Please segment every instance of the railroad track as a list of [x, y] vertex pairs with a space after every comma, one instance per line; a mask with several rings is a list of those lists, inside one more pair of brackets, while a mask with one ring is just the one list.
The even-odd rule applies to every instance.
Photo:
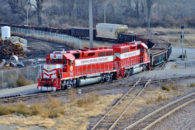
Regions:
[[161, 66], [160, 65], [160, 70], [164, 70], [166, 66], [166, 63], [168, 62], [163, 62]]
[[181, 109], [190, 104], [194, 102], [195, 100], [195, 92], [193, 92], [176, 100], [171, 102], [164, 106], [163, 106], [160, 108], [156, 110], [142, 118], [138, 120], [124, 129], [124, 130], [128, 130], [132, 129], [133, 130], [137, 130], [141, 129], [146, 130], [151, 128], [162, 120], [169, 116], [180, 109]]
[[[3, 103], [13, 103], [19, 101], [26, 101], [31, 99], [38, 98], [47, 97], [49, 95], [54, 97], [58, 97], [68, 95], [68, 91], [70, 90], [64, 90], [60, 91], [52, 92], [40, 93], [25, 95], [17, 95], [13, 96], [5, 97], [0, 98], [0, 102]], [[114, 88], [131, 87], [137, 82], [132, 82], [121, 80], [115, 80], [117, 81], [113, 81], [113, 83], [103, 83], [103, 85], [97, 84], [84, 87], [75, 88], [75, 92], [76, 91], [79, 89], [83, 90], [82, 91], [82, 93], [86, 93], [91, 92], [102, 90], [109, 90]], [[191, 76], [187, 76], [185, 77], [181, 77], [167, 78], [163, 79], [151, 80], [150, 84], [160, 83], [169, 81], [170, 80], [175, 81], [173, 80], [184, 79], [195, 78], [195, 77]], [[138, 85], [142, 85], [146, 83], [148, 80], [146, 79], [144, 79], [138, 83]], [[125, 81], [121, 83], [120, 83], [121, 81]]]
[[132, 96], [134, 91], [132, 90], [136, 90], [138, 85], [140, 85], [140, 80], [142, 79], [137, 80], [135, 83], [117, 102], [97, 123], [93, 126], [92, 130], [101, 129], [110, 129], [108, 130], [114, 129], [114, 128], [120, 121], [124, 115], [127, 110], [129, 109], [136, 99], [136, 98], [140, 96], [144, 90], [148, 85], [151, 81], [152, 80], [148, 80], [141, 89], [132, 99]]
[[25, 101], [36, 98], [40, 98], [48, 96], [56, 96], [54, 97], [62, 96], [68, 94], [68, 92], [66, 91], [61, 91], [57, 93], [53, 92], [45, 93], [40, 93], [25, 95], [20, 95], [8, 97], [0, 98], [0, 102], [3, 103], [13, 103], [19, 101]]
[[[53, 92], [38, 93], [34, 94], [24, 95], [19, 95], [4, 97], [0, 98], [0, 102], [3, 103], [13, 103], [19, 101], [25, 101], [36, 98], [48, 97], [49, 96], [57, 97], [64, 96], [69, 94], [69, 89], [65, 90], [64, 90]], [[117, 82], [112, 83], [104, 83], [104, 86], [98, 84], [96, 85], [88, 86], [80, 88], [76, 88], [73, 90], [78, 91], [78, 89], [81, 89], [82, 91], [82, 93], [86, 93], [102, 90], [109, 90], [115, 88], [127, 87], [128, 85], [128, 87], [133, 85], [134, 83], [135, 82], [124, 83], [120, 83], [120, 86], [117, 85], [119, 84], [115, 84]], [[143, 84], [146, 82], [144, 81], [143, 81], [138, 84]], [[152, 82], [154, 83], [158, 82], [156, 81]]]

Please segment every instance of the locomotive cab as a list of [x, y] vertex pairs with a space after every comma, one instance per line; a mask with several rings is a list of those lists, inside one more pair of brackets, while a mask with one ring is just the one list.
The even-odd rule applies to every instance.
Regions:
[[38, 79], [38, 84], [37, 88], [42, 91], [56, 91], [56, 89], [60, 89], [61, 85], [61, 82], [62, 76], [67, 77], [69, 76], [69, 73], [72, 69], [73, 71], [73, 66], [74, 58], [72, 54], [69, 54], [63, 51], [61, 52], [54, 52], [46, 57], [46, 61], [44, 65], [43, 64], [43, 69], [41, 74], [41, 78]]

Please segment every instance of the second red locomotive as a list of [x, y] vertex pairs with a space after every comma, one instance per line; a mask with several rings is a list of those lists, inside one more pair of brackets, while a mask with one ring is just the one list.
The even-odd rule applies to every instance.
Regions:
[[114, 79], [123, 78], [126, 76], [129, 76], [135, 73], [140, 72], [149, 68], [150, 66], [150, 60], [148, 51], [148, 47], [142, 42], [138, 41], [133, 42], [114, 45], [111, 47], [107, 47], [87, 49], [67, 51], [57, 51], [50, 54], [46, 57], [46, 63], [44, 64], [41, 76], [38, 80], [38, 84], [37, 88], [42, 91], [54, 91], [67, 88], [86, 85], [101, 82], [110, 81]]

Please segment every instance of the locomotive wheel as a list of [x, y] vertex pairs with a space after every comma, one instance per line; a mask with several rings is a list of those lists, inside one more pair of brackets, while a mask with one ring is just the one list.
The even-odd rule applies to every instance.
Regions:
[[61, 90], [65, 90], [66, 89], [66, 85], [65, 85], [64, 81], [61, 81]]
[[67, 89], [71, 89], [72, 87], [72, 85], [67, 85]]
[[105, 81], [108, 82], [110, 81], [110, 77], [108, 76], [106, 76]]
[[144, 72], [147, 68], [147, 66], [145, 65], [143, 65], [143, 70]]

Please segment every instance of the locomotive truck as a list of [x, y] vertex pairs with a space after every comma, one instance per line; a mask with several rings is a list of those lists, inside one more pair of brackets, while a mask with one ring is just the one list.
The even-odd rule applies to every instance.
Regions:
[[107, 82], [128, 76], [145, 70], [150, 68], [150, 58], [148, 48], [144, 42], [138, 41], [134, 41], [126, 43], [114, 45], [111, 47], [106, 47], [86, 49], [66, 51], [56, 51], [50, 54], [46, 58], [46, 62], [43, 66], [40, 79], [38, 77], [38, 84], [37, 88], [42, 91], [54, 91], [78, 86], [82, 86], [96, 83], [101, 82]]

